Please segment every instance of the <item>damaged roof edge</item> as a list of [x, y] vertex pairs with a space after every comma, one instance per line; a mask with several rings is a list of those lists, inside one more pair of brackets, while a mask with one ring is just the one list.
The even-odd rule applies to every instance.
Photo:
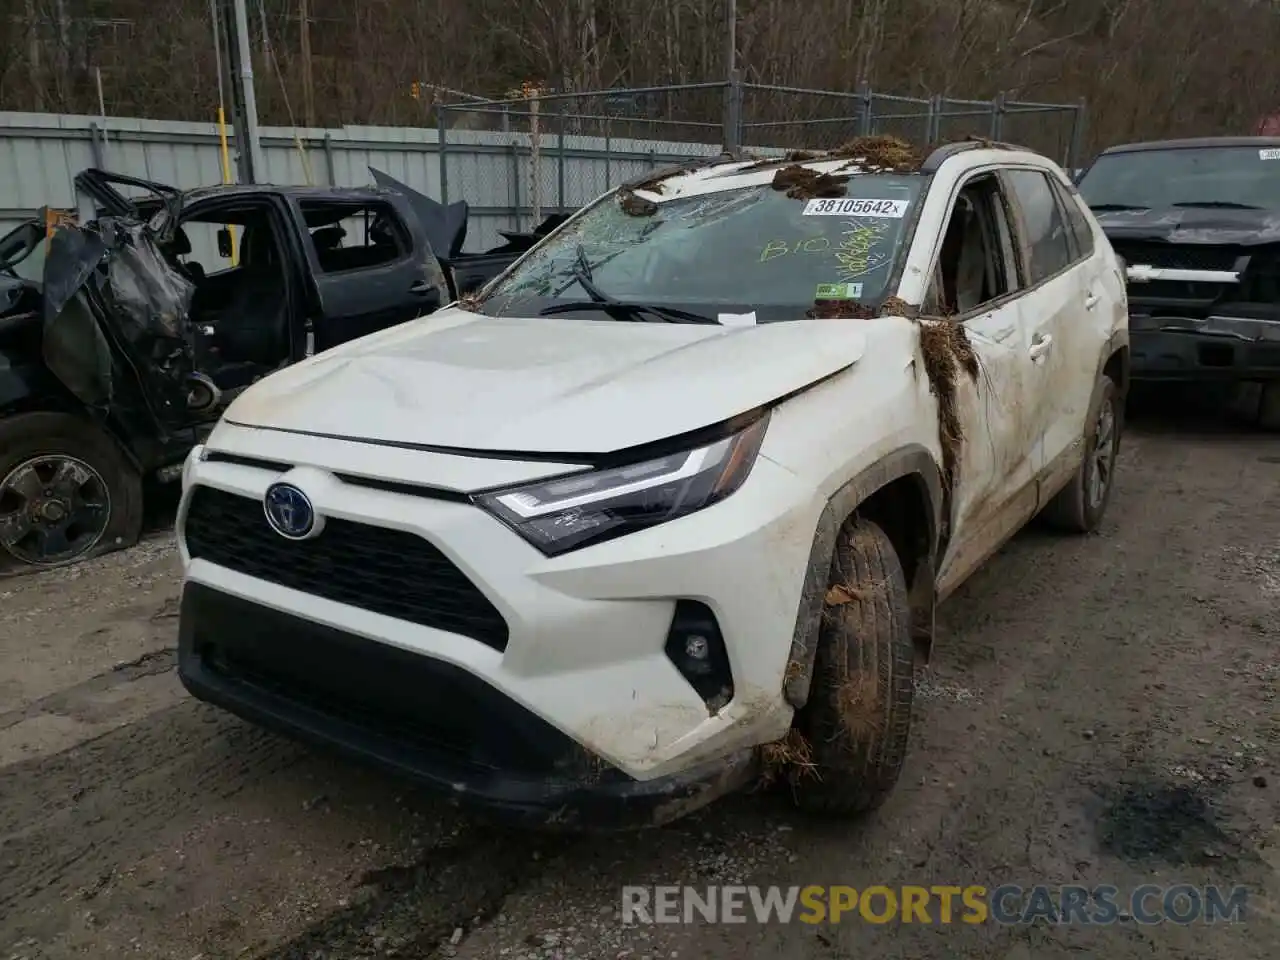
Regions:
[[620, 185], [618, 191], [632, 191], [641, 190], [652, 193], [661, 193], [661, 181], [719, 164], [743, 162], [756, 159], [740, 151], [725, 150], [719, 154], [692, 158], [688, 160], [656, 168]]
[[920, 173], [935, 174], [944, 162], [961, 153], [973, 150], [990, 149], [1035, 152], [1029, 148], [1015, 144], [981, 138], [972, 138], [967, 140], [944, 144], [935, 148], [925, 160], [920, 169]]

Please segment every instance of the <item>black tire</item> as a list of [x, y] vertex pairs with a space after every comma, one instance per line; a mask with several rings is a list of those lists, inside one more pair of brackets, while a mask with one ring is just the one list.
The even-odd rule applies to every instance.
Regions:
[[854, 517], [841, 529], [833, 558], [828, 601], [824, 611], [809, 700], [795, 719], [795, 729], [808, 750], [811, 766], [793, 769], [792, 780], [795, 801], [802, 809], [826, 815], [851, 817], [873, 810], [885, 800], [897, 782], [907, 751], [913, 695], [914, 649], [907, 586], [902, 565], [890, 540], [876, 523]]
[[[1079, 468], [1071, 480], [1044, 508], [1041, 515], [1051, 527], [1068, 533], [1085, 534], [1097, 531], [1105, 514], [1114, 486], [1114, 477], [1124, 418], [1124, 412], [1117, 385], [1105, 374], [1099, 383], [1096, 397], [1087, 422], [1084, 440], [1084, 455]], [[1100, 483], [1100, 496], [1094, 486], [1095, 479]]]
[[[142, 480], [111, 437], [89, 422], [66, 414], [50, 412], [32, 412], [0, 419], [0, 566], [16, 563], [21, 569], [61, 566], [138, 542], [143, 518]], [[43, 472], [60, 457], [71, 458], [88, 468], [89, 479], [77, 488], [78, 495], [91, 488], [77, 503], [92, 499], [100, 506], [92, 515], [92, 526], [82, 522], [67, 539], [67, 549], [55, 554], [47, 553], [40, 557], [41, 547], [29, 535], [15, 541], [14, 528], [6, 528], [4, 521], [24, 510], [29, 501], [8, 481], [19, 467], [38, 461]]]
[[1280, 381], [1271, 381], [1262, 385], [1258, 413], [1258, 425], [1262, 430], [1271, 431], [1280, 431]]

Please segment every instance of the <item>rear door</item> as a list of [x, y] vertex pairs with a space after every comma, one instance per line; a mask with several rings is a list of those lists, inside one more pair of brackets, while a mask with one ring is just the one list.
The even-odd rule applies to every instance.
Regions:
[[432, 312], [448, 300], [443, 272], [419, 223], [403, 197], [389, 192], [364, 198], [296, 197], [290, 201], [321, 312], [311, 322], [313, 348], [316, 352]]
[[1098, 332], [1105, 320], [1101, 286], [1101, 248], [1088, 238], [1077, 238], [1068, 213], [1062, 204], [1059, 185], [1041, 168], [1006, 169], [1002, 174], [1012, 205], [1029, 283], [1021, 305], [1029, 336], [1028, 355], [1034, 366], [1029, 398], [1029, 417], [1039, 437], [1035, 472], [1045, 496], [1056, 491], [1055, 478], [1074, 470], [1082, 453], [1085, 422], [1099, 359], [1099, 346], [1107, 338]]

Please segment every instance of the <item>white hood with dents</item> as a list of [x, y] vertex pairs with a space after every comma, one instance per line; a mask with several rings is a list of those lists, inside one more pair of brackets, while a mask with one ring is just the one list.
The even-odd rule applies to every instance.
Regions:
[[451, 308], [331, 350], [268, 377], [237, 398], [223, 417], [229, 423], [345, 438], [482, 451], [549, 453], [608, 453], [710, 426], [803, 388], [858, 361], [867, 343], [858, 323], [812, 319], [747, 327], [546, 317], [530, 319], [494, 318]]

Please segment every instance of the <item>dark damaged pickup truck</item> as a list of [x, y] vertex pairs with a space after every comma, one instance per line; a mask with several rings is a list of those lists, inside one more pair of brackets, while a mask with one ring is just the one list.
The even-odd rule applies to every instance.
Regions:
[[1079, 188], [1127, 269], [1133, 380], [1205, 381], [1247, 386], [1253, 411], [1264, 428], [1280, 430], [1280, 138], [1243, 137], [1163, 141], [1116, 146], [1102, 153], [1079, 178]]
[[30, 221], [0, 239], [0, 569], [60, 565], [134, 542], [141, 531], [143, 478], [176, 479], [188, 450], [208, 433], [229, 401], [251, 383], [314, 352], [432, 312], [500, 273], [564, 217], [550, 217], [532, 234], [504, 234], [507, 244], [481, 254], [463, 254], [468, 206], [443, 206], [375, 170], [376, 187], [354, 189], [232, 185], [182, 191], [160, 184], [90, 169], [76, 178], [76, 190], [94, 205], [96, 218], [48, 231], [44, 222]]

